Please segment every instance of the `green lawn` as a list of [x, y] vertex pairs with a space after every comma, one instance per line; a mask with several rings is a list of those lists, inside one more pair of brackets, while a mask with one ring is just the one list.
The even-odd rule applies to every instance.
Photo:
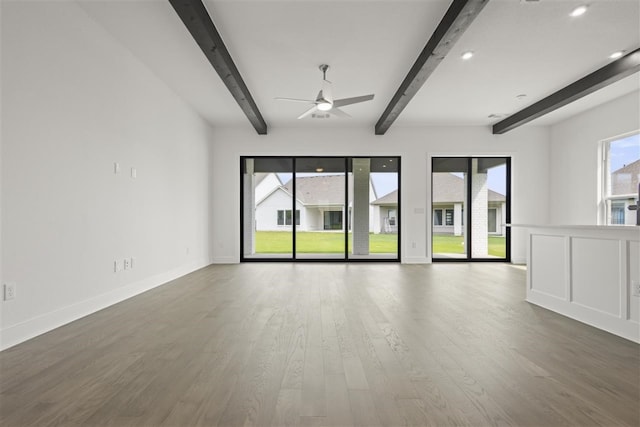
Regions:
[[[344, 234], [337, 232], [297, 232], [296, 248], [298, 253], [344, 253]], [[292, 233], [288, 232], [272, 231], [260, 231], [256, 233], [256, 253], [268, 253], [275, 254], [292, 252]], [[393, 234], [370, 234], [370, 253], [397, 253], [397, 235]], [[351, 233], [349, 233], [349, 251], [351, 251]]]
[[[297, 253], [337, 253], [342, 254], [344, 250], [344, 234], [337, 232], [297, 232]], [[277, 231], [258, 231], [256, 235], [256, 253], [272, 254], [292, 253], [292, 233]], [[433, 235], [433, 253], [448, 254], [464, 254], [463, 237], [448, 235]], [[370, 234], [370, 253], [397, 253], [397, 234]], [[489, 236], [489, 256], [505, 258], [505, 237]], [[349, 253], [351, 250], [351, 233], [349, 233]]]
[[[433, 235], [433, 253], [448, 254], [464, 254], [465, 252], [463, 241], [463, 236], [443, 235]], [[506, 253], [505, 237], [489, 236], [489, 246], [488, 251], [490, 256], [504, 258]]]

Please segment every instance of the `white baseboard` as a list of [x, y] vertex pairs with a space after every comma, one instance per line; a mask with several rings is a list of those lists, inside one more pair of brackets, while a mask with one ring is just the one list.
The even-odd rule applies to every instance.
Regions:
[[401, 262], [403, 264], [430, 264], [431, 260], [429, 258], [425, 257], [402, 257]]
[[201, 259], [163, 273], [158, 274], [121, 287], [112, 291], [36, 317], [0, 330], [0, 351], [11, 347], [64, 325], [159, 286], [211, 264], [205, 259]]
[[529, 289], [527, 293], [526, 301], [565, 316], [632, 341], [636, 343], [640, 343], [640, 325], [636, 322], [618, 317], [553, 296], [545, 294]]
[[226, 256], [222, 257], [213, 257], [211, 261], [212, 264], [239, 264], [240, 261], [238, 257], [229, 256]]

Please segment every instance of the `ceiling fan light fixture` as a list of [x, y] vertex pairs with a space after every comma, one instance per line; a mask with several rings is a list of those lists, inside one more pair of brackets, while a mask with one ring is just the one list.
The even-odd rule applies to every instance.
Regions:
[[577, 17], [583, 15], [587, 10], [588, 6], [586, 5], [581, 5], [572, 10], [572, 11], [570, 14], [571, 17]]
[[332, 106], [332, 104], [328, 102], [325, 100], [326, 101], [322, 101], [317, 104], [316, 105], [317, 109], [321, 111], [327, 111], [331, 110]]

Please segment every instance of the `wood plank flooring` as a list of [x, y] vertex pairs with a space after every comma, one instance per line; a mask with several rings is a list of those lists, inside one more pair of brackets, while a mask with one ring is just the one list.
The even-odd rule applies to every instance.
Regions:
[[444, 264], [422, 265], [374, 264], [263, 263], [208, 267], [0, 353], [0, 425], [5, 426], [539, 426], [640, 426], [640, 346], [525, 302], [525, 270], [506, 264]]

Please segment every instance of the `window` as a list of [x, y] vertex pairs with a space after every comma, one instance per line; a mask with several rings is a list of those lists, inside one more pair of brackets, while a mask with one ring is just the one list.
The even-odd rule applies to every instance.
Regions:
[[[292, 221], [292, 211], [290, 210], [278, 210], [277, 213], [277, 225], [291, 225]], [[296, 214], [295, 212], [296, 217], [295, 222], [296, 220], [296, 225], [300, 225], [300, 210], [296, 210]]]
[[396, 224], [396, 210], [394, 209], [389, 209], [388, 212], [388, 221], [390, 226], [395, 226]]
[[240, 163], [240, 257], [240, 261], [326, 260], [347, 261], [351, 260], [400, 261], [401, 201], [400, 176], [401, 158], [384, 156], [298, 156], [240, 156]]
[[434, 212], [434, 226], [441, 226], [443, 225], [442, 220], [442, 209], [435, 209]]
[[600, 223], [608, 225], [631, 225], [636, 223], [636, 212], [629, 209], [629, 206], [635, 205], [638, 201], [640, 169], [640, 132], [604, 141], [602, 145], [603, 152], [602, 156], [603, 162], [602, 169], [603, 173], [601, 178], [602, 186], [601, 215]]
[[342, 230], [342, 211], [324, 211], [324, 230]]
[[454, 224], [454, 210], [452, 209], [446, 209], [445, 212], [445, 224], [448, 226], [453, 226]]

